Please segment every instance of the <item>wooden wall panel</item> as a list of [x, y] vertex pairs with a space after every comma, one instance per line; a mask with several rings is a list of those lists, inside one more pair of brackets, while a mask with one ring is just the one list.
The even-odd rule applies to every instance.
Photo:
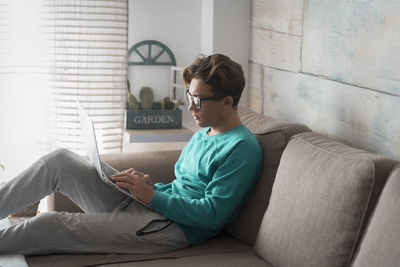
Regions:
[[250, 58], [251, 62], [286, 70], [297, 71], [301, 69], [300, 59], [301, 49], [301, 37], [274, 32], [273, 31], [256, 28], [252, 28], [250, 36]]
[[292, 34], [297, 35], [301, 35], [302, 29], [303, 4], [302, 0], [295, 1], [291, 0], [252, 0], [251, 17], [251, 26], [258, 27], [275, 31], [279, 32]]
[[302, 57], [303, 67], [303, 72], [329, 77], [331, 79], [393, 94], [400, 95], [400, 18], [399, 14], [400, 6], [400, 1], [378, 0], [338, 1], [322, 0], [306, 0], [304, 8], [303, 43]]
[[250, 63], [249, 66], [249, 78], [247, 82], [248, 92], [248, 107], [255, 111], [259, 113], [262, 113], [263, 94], [263, 67], [262, 65]]
[[289, 121], [303, 123], [315, 131], [331, 134], [346, 139], [356, 146], [378, 153], [400, 158], [400, 97], [396, 97], [383, 93], [337, 82], [310, 75], [279, 70], [267, 67], [264, 70], [263, 86], [264, 90], [264, 100], [263, 105], [264, 113]]

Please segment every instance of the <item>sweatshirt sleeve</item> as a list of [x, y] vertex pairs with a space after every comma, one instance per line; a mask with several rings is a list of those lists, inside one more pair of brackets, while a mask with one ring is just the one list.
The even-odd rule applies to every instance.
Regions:
[[210, 183], [206, 186], [203, 197], [197, 199], [161, 191], [156, 191], [151, 202], [151, 206], [158, 212], [171, 220], [181, 224], [197, 228], [214, 229], [220, 229], [235, 213], [247, 197], [250, 190], [253, 186], [259, 175], [262, 155], [260, 149], [251, 149], [246, 142], [239, 142], [215, 172]]

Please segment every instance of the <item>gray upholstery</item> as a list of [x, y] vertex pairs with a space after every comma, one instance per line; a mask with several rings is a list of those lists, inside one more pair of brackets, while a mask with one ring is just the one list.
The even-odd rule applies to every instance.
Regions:
[[[269, 265], [252, 251], [244, 251], [246, 252], [230, 253], [221, 253], [188, 257], [179, 258], [175, 259], [164, 259], [145, 262], [124, 263], [111, 265], [115, 267], [145, 267], [152, 266], [175, 267], [190, 267], [194, 266], [199, 267], [216, 267], [220, 266], [239, 267], [247, 266], [250, 267], [272, 267]], [[99, 265], [102, 266], [109, 267], [110, 265]]]
[[261, 146], [263, 153], [263, 169], [251, 195], [242, 208], [238, 217], [232, 222], [227, 225], [225, 231], [240, 240], [250, 245], [253, 245], [263, 216], [268, 205], [272, 187], [281, 156], [291, 136], [300, 133], [310, 131], [310, 129], [304, 125], [291, 123], [274, 119], [265, 115], [261, 115], [248, 109], [241, 109], [237, 110], [243, 124], [247, 126], [253, 134], [255, 134]]
[[273, 188], [269, 206], [263, 219], [255, 246], [256, 252], [273, 266], [333, 266], [347, 266], [350, 262], [368, 217], [385, 182], [390, 171], [397, 162], [388, 158], [356, 149], [322, 135], [314, 133], [303, 133], [293, 137], [283, 154]]
[[[226, 234], [222, 234], [217, 237], [195, 247], [190, 247], [186, 249], [168, 253], [153, 255], [128, 255], [106, 254], [76, 255], [59, 255], [37, 256], [31, 256], [26, 258], [27, 262], [30, 267], [51, 267], [55, 266], [59, 267], [82, 266], [100, 266], [103, 264], [107, 264], [123, 262], [130, 263], [137, 261], [141, 262], [154, 259], [168, 259], [175, 258], [192, 257], [204, 255], [209, 255], [246, 252], [252, 250], [250, 246], [238, 241]], [[160, 266], [156, 264], [155, 266]]]
[[[336, 139], [312, 132], [304, 125], [289, 123], [256, 113], [247, 109], [239, 109], [239, 114], [243, 123], [255, 134], [263, 150], [263, 170], [251, 195], [241, 210], [238, 217], [227, 225], [225, 232], [201, 245], [170, 253], [151, 255], [55, 255], [27, 257], [28, 266], [194, 266], [272, 266], [276, 267], [317, 266], [350, 266], [362, 239], [361, 249], [354, 263], [356, 267], [395, 266], [399, 262], [400, 248], [398, 244], [400, 228], [400, 166], [393, 172], [381, 198], [380, 194], [390, 172], [398, 161], [356, 149]], [[119, 170], [127, 169], [133, 167], [151, 175], [154, 182], [168, 182], [174, 179], [174, 165], [181, 151], [163, 151], [142, 153], [119, 153], [102, 155], [103, 160]], [[80, 211], [69, 199], [56, 194], [53, 204], [56, 211]], [[379, 203], [367, 231], [367, 224], [378, 199]]]
[[400, 263], [400, 166], [398, 166], [390, 176], [379, 200], [367, 230], [359, 252], [354, 262], [353, 267], [397, 267]]

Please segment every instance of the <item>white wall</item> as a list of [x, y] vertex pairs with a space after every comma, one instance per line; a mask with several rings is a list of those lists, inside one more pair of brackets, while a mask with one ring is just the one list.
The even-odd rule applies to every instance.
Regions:
[[[201, 1], [197, 0], [131, 0], [129, 3], [129, 21], [128, 46], [130, 47], [140, 41], [147, 40], [156, 40], [161, 42], [170, 48], [174, 55], [178, 67], [183, 67], [191, 63], [194, 59], [201, 51]], [[159, 101], [169, 95], [170, 71], [169, 67], [165, 66], [129, 66], [129, 76], [132, 91], [138, 96], [140, 88], [145, 85], [150, 86], [155, 90], [155, 101]], [[194, 131], [198, 130], [189, 112], [183, 106], [183, 125], [188, 128]]]
[[[140, 41], [149, 39], [160, 41], [170, 48], [175, 55], [177, 66], [182, 67], [191, 63], [196, 56], [200, 53], [201, 39], [201, 1], [195, 0], [133, 0], [129, 2], [129, 37], [128, 46], [130, 47]], [[150, 85], [155, 91], [155, 95], [157, 102], [169, 94], [169, 82], [170, 72], [169, 67], [163, 66], [129, 66], [129, 77], [136, 94], [142, 85]]]
[[[203, 54], [208, 54], [221, 53], [226, 55], [236, 62], [242, 65], [246, 80], [248, 81], [249, 40], [250, 24], [250, 0], [202, 0], [202, 13], [201, 50]], [[239, 104], [241, 106], [247, 106], [247, 81], [246, 85]]]
[[[214, 21], [213, 44], [213, 53], [220, 53], [228, 55], [233, 60], [241, 64], [245, 75], [246, 81], [248, 81], [248, 70], [249, 48], [250, 15], [250, 0], [214, 0]], [[247, 84], [238, 105], [242, 106], [247, 106]]]
[[[214, 53], [221, 53], [225, 54], [242, 65], [247, 79], [249, 41], [250, 15], [250, 0], [130, 0], [129, 5], [129, 47], [140, 41], [150, 39], [160, 41], [169, 47], [175, 56], [178, 67], [183, 67], [191, 63], [198, 54], [202, 53], [208, 55]], [[153, 87], [156, 101], [160, 100], [164, 97], [169, 95], [169, 87], [170, 73], [168, 67], [160, 66], [129, 66], [129, 77], [133, 91], [137, 96], [141, 87], [145, 85]], [[187, 127], [196, 131], [197, 129], [189, 112], [184, 112], [183, 124]], [[240, 105], [247, 105], [247, 93], [244, 91]]]

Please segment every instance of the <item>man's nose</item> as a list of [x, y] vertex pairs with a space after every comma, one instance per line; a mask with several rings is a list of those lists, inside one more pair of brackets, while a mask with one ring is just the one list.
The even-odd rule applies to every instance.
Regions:
[[195, 106], [194, 101], [190, 100], [188, 107], [188, 110], [191, 111], [197, 110]]

